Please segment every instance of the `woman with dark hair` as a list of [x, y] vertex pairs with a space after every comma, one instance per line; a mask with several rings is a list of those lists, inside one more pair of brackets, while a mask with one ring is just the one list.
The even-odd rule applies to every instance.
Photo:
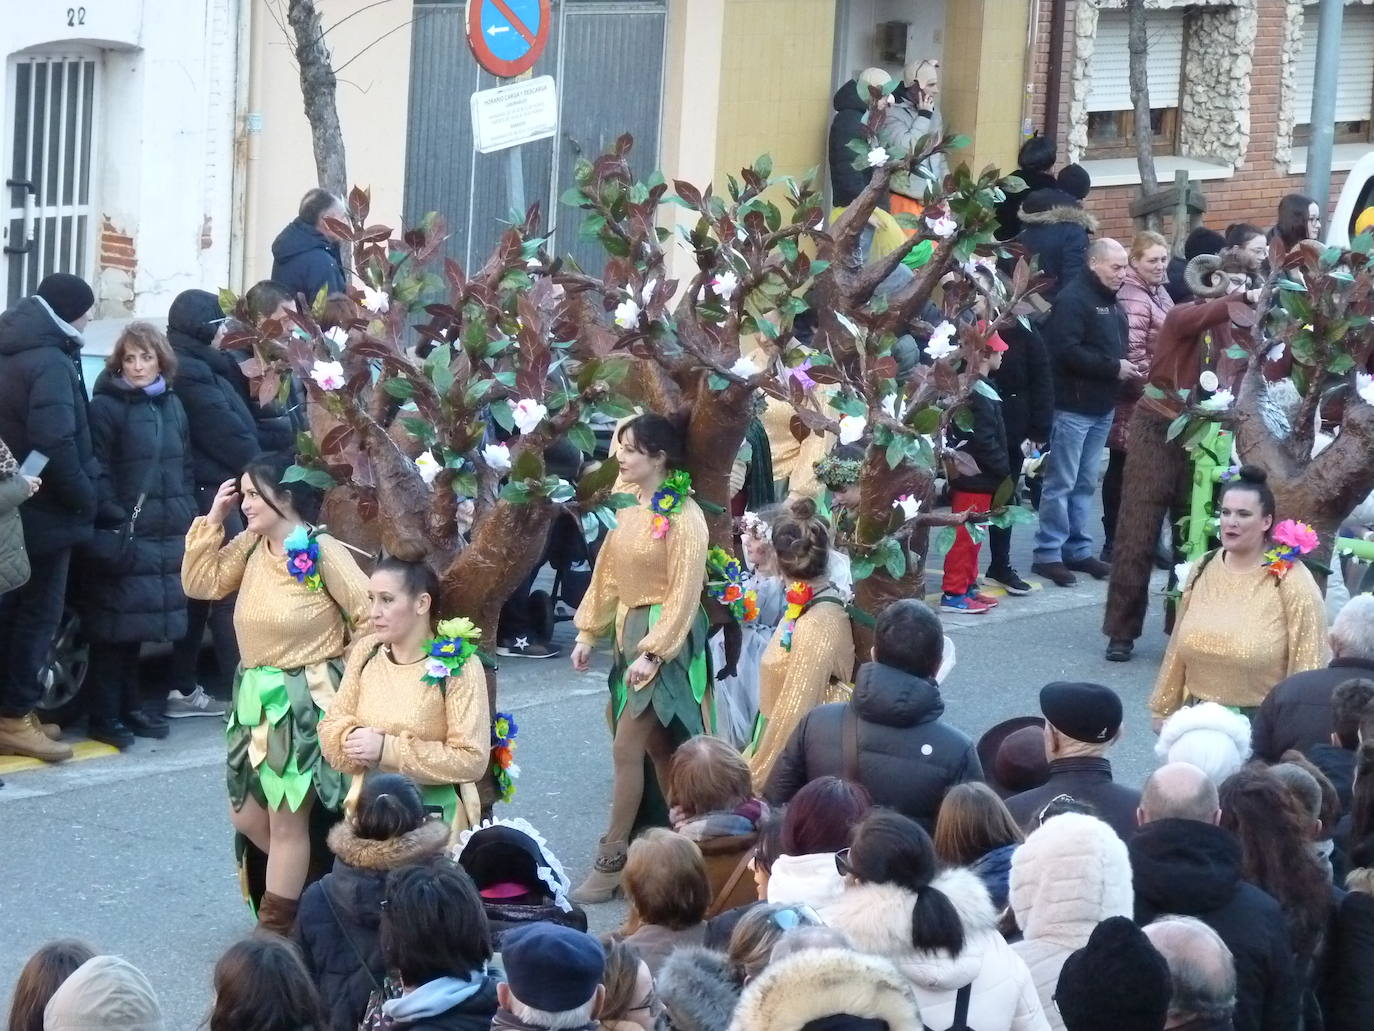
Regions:
[[1235, 223], [1228, 227], [1224, 237], [1225, 247], [1243, 256], [1249, 266], [1257, 273], [1267, 269], [1269, 254], [1268, 241], [1263, 230], [1249, 223]]
[[356, 640], [337, 696], [319, 725], [320, 751], [335, 770], [356, 776], [345, 806], [350, 808], [362, 787], [361, 773], [373, 769], [405, 774], [419, 784], [426, 804], [441, 807], [445, 822], [457, 832], [476, 825], [481, 816], [476, 784], [486, 770], [490, 757], [491, 723], [484, 669], [475, 652], [478, 632], [467, 619], [437, 620], [439, 577], [428, 564], [387, 557], [378, 564], [369, 581], [372, 635]]
[[[317, 801], [329, 811], [340, 809], [347, 790], [346, 777], [328, 765], [319, 749], [318, 722], [334, 697], [343, 672], [342, 655], [351, 636], [366, 628], [369, 615], [368, 583], [348, 549], [327, 534], [308, 527], [319, 511], [319, 493], [300, 481], [284, 481], [292, 456], [275, 454], [251, 463], [238, 481], [223, 482], [207, 515], [194, 520], [187, 535], [182, 580], [187, 596], [213, 601], [238, 590], [233, 619], [242, 660], [235, 682], [228, 726], [228, 782], [232, 822], [237, 832], [266, 856], [265, 886], [258, 912], [260, 925], [283, 935], [290, 930], [311, 859], [310, 812]], [[241, 504], [248, 528], [223, 546], [223, 522], [236, 502]]]
[[1018, 154], [1018, 166], [1013, 174], [1025, 184], [1024, 189], [1018, 192], [1007, 192], [1005, 198], [995, 206], [999, 226], [996, 232], [996, 238], [1001, 241], [1012, 240], [1021, 230], [1020, 210], [1024, 201], [1033, 191], [1044, 189], [1055, 189], [1060, 184], [1051, 171], [1057, 158], [1055, 142], [1037, 133], [1022, 144]]
[[365, 1014], [371, 994], [383, 992], [386, 970], [381, 954], [379, 926], [387, 876], [393, 869], [439, 856], [448, 839], [448, 828], [441, 820], [431, 820], [417, 787], [409, 778], [393, 773], [379, 773], [357, 778], [361, 790], [351, 814], [331, 829], [327, 842], [335, 857], [333, 871], [304, 890], [294, 935], [306, 965], [327, 1004], [331, 1031], [355, 1031]]
[[162, 332], [147, 322], [133, 322], [122, 332], [95, 385], [89, 412], [92, 442], [101, 473], [96, 530], [77, 567], [78, 601], [83, 633], [91, 642], [90, 675], [86, 690], [90, 737], [124, 750], [138, 738], [167, 738], [169, 731], [160, 700], [152, 707], [141, 697], [138, 657], [143, 642], [176, 642], [186, 634], [186, 598], [179, 579], [187, 529], [197, 514], [188, 418], [170, 385], [176, 373], [176, 358]]
[[862, 785], [831, 776], [822, 776], [808, 783], [793, 798], [784, 812], [780, 843], [782, 854], [773, 862], [766, 888], [768, 902], [784, 904], [806, 904], [819, 908], [837, 898], [843, 890], [843, 881], [834, 859], [837, 853], [848, 847], [856, 828], [872, 809], [872, 797]]
[[[681, 430], [662, 415], [644, 414], [628, 421], [618, 431], [620, 475], [642, 504], [621, 510], [597, 557], [590, 585], [574, 617], [579, 636], [571, 658], [577, 672], [589, 671], [593, 644], [602, 634], [613, 633], [613, 661], [609, 677], [614, 771], [611, 811], [592, 871], [572, 895], [581, 904], [609, 901], [618, 890], [628, 841], [635, 827], [665, 820], [653, 810], [667, 784], [669, 763], [676, 745], [712, 726], [707, 644], [708, 622], [700, 601], [704, 583], [708, 533], [703, 513], [692, 498]], [[653, 781], [646, 774], [646, 759], [652, 763]]]
[[215, 1001], [208, 1023], [210, 1031], [324, 1031], [329, 1027], [321, 998], [296, 948], [292, 943], [274, 936], [253, 936], [242, 940], [229, 948], [216, 963], [213, 977]]
[[923, 1023], [932, 1028], [956, 1027], [963, 1018], [966, 1028], [1046, 1031], [1049, 1027], [1028, 968], [997, 931], [997, 914], [981, 881], [967, 869], [953, 868], [941, 872], [932, 841], [920, 825], [898, 813], [876, 810], [855, 831], [852, 846], [835, 857], [847, 880], [843, 896], [820, 912], [826, 923], [848, 934], [856, 950], [888, 958], [912, 984]]
[[1326, 664], [1324, 599], [1308, 569], [1300, 559], [1274, 560], [1267, 555], [1275, 519], [1275, 501], [1264, 470], [1245, 465], [1221, 490], [1218, 507], [1221, 547], [1206, 554], [1181, 579], [1182, 592], [1176, 622], [1149, 705], [1158, 730], [1167, 716], [1194, 699], [1238, 708], [1251, 719], [1273, 686], [1296, 673]]
[[82, 965], [96, 955], [95, 950], [83, 942], [71, 939], [60, 939], [48, 943], [39, 948], [25, 964], [14, 987], [7, 1026], [8, 1031], [44, 1031], [44, 1012], [48, 1002], [60, 986]]
[[1024, 835], [1002, 800], [992, 789], [982, 782], [968, 782], [950, 787], [940, 807], [933, 836], [934, 847], [941, 862], [948, 866], [968, 867], [982, 880], [996, 909], [1001, 910], [1007, 906], [1012, 855], [1024, 840]]
[[755, 784], [764, 784], [797, 724], [814, 706], [848, 699], [854, 666], [853, 634], [845, 600], [829, 574], [830, 533], [810, 499], [793, 499], [775, 521], [771, 534], [780, 572], [787, 582], [787, 609], [760, 662], [759, 715], [753, 740], [745, 752]]
[[1279, 202], [1277, 210], [1277, 222], [1270, 234], [1271, 238], [1277, 237], [1282, 244], [1285, 254], [1298, 244], [1306, 240], [1319, 239], [1322, 223], [1320, 207], [1315, 200], [1303, 194], [1293, 193], [1284, 196]]
[[624, 885], [629, 907], [624, 940], [636, 950], [655, 976], [668, 956], [676, 947], [703, 944], [706, 925], [704, 921], [712, 896], [701, 851], [694, 842], [664, 828], [649, 828], [630, 845], [624, 873]]

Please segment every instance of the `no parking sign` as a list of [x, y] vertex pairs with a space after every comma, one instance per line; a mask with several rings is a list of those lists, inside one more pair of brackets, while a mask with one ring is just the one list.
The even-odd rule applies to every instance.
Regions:
[[467, 35], [469, 45], [480, 66], [492, 74], [503, 77], [518, 76], [531, 69], [541, 55], [547, 43], [551, 20], [550, 0], [468, 0]]

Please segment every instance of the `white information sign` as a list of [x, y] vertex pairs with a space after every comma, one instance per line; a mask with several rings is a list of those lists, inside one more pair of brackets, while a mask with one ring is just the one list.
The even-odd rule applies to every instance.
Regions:
[[555, 81], [552, 76], [545, 75], [473, 93], [470, 99], [474, 144], [479, 153], [488, 154], [553, 136], [557, 129], [558, 113]]

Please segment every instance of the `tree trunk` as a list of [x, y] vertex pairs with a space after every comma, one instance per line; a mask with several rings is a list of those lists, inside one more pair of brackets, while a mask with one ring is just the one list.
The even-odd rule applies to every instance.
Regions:
[[[1155, 174], [1147, 67], [1148, 45], [1146, 15], [1144, 0], [1127, 0], [1129, 23], [1129, 77], [1130, 93], [1134, 114], [1134, 138], [1140, 181], [1140, 197], [1149, 198], [1158, 192], [1158, 182]], [[1146, 227], [1157, 231], [1160, 227], [1160, 216], [1156, 211], [1146, 216]]]
[[343, 198], [347, 191], [347, 181], [344, 143], [336, 103], [337, 82], [319, 13], [313, 0], [288, 0], [287, 19], [294, 35], [305, 113], [311, 129], [312, 144], [319, 186]]

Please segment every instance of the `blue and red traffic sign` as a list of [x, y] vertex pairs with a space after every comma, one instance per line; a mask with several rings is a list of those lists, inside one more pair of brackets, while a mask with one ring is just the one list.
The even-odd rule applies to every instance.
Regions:
[[468, 0], [467, 36], [470, 47], [479, 65], [492, 74], [503, 77], [517, 76], [531, 69], [541, 55], [547, 43], [551, 20], [550, 0]]

